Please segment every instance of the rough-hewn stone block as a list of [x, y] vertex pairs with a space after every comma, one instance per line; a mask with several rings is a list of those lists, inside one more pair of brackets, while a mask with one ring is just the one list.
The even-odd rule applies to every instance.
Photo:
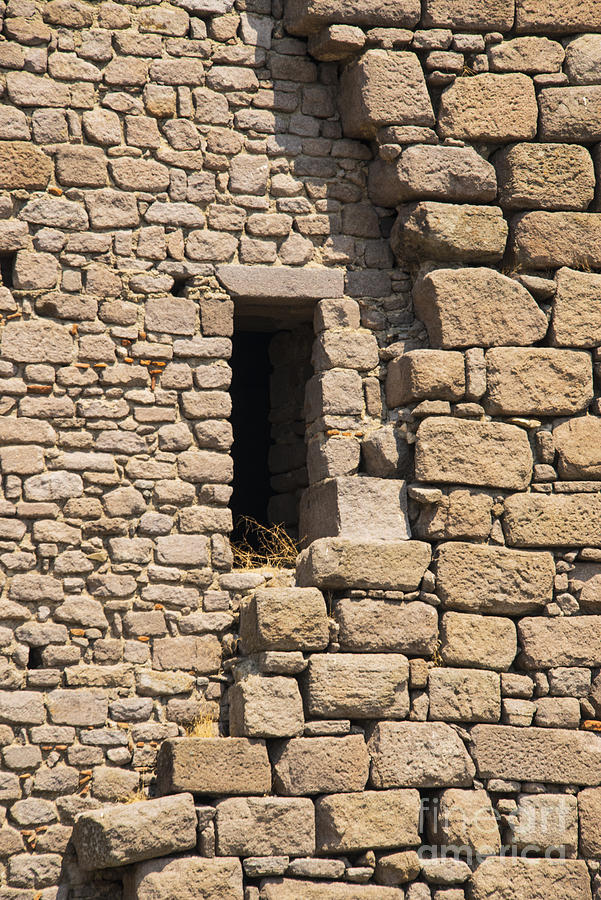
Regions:
[[544, 37], [527, 36], [507, 40], [500, 43], [487, 45], [487, 54], [490, 70], [494, 72], [521, 72], [531, 75], [555, 72], [560, 72], [565, 56], [565, 51], [560, 43]]
[[601, 268], [601, 215], [593, 213], [539, 211], [520, 214], [512, 220], [510, 248], [516, 263], [521, 264], [524, 268], [537, 270], [554, 269], [565, 266], [592, 268]]
[[591, 155], [584, 147], [571, 145], [541, 144], [517, 144], [500, 152], [495, 158], [495, 163], [499, 186], [499, 202], [503, 207], [519, 209], [586, 210], [594, 198], [595, 188], [595, 174]]
[[501, 842], [498, 826], [488, 793], [483, 790], [464, 790], [451, 788], [441, 792], [439, 805], [427, 817], [430, 836], [436, 843], [440, 843], [448, 847], [457, 847], [468, 848], [472, 853], [484, 856], [500, 854]]
[[472, 876], [471, 891], [472, 900], [512, 900], [519, 897], [523, 900], [533, 900], [537, 897], [543, 897], [547, 900], [591, 900], [590, 880], [586, 862], [575, 860], [511, 858], [491, 857], [482, 861]]
[[429, 713], [430, 719], [437, 720], [464, 722], [495, 722], [499, 720], [501, 711], [500, 676], [496, 672], [466, 669], [439, 667], [430, 670], [429, 677], [430, 708]]
[[344, 598], [337, 602], [333, 615], [340, 626], [338, 639], [342, 649], [353, 651], [395, 651], [410, 655], [421, 655], [430, 656], [434, 651], [438, 635], [438, 617], [435, 609], [428, 604], [418, 601], [406, 603], [368, 598], [359, 600]]
[[422, 349], [410, 351], [389, 363], [386, 382], [386, 398], [388, 407], [392, 408], [423, 399], [439, 399], [456, 401], [462, 398], [465, 392], [465, 366], [463, 353]]
[[492, 30], [504, 32], [512, 28], [514, 20], [514, 0], [481, 0], [476, 4], [468, 0], [426, 0], [424, 15], [424, 25], [428, 28], [443, 28], [464, 29], [468, 31], [488, 31]]
[[577, 798], [580, 829], [580, 853], [587, 858], [601, 859], [601, 788], [594, 787], [585, 789], [579, 793]]
[[555, 494], [513, 494], [505, 500], [504, 526], [508, 543], [516, 546], [531, 547], [562, 547], [601, 546], [601, 495], [597, 494], [563, 495]]
[[297, 559], [297, 582], [302, 585], [314, 585], [323, 589], [342, 590], [349, 588], [411, 591], [418, 588], [431, 559], [431, 549], [428, 543], [416, 541], [389, 542], [385, 541], [364, 542], [336, 539], [322, 539], [312, 543]]
[[405, 722], [401, 723], [379, 722], [374, 728], [368, 741], [368, 750], [372, 760], [370, 783], [377, 788], [409, 787], [426, 788], [451, 787], [467, 787], [472, 784], [475, 768], [464, 744], [454, 729], [444, 723]]
[[157, 782], [159, 793], [166, 794], [186, 792], [211, 795], [227, 794], [240, 795], [269, 793], [271, 785], [271, 767], [264, 742], [235, 737], [227, 738], [201, 738], [185, 737], [163, 742], [160, 748], [157, 764]]
[[2, 357], [16, 362], [66, 364], [72, 362], [73, 352], [73, 340], [67, 327], [54, 322], [38, 319], [32, 319], [25, 321], [12, 321], [7, 323], [3, 330], [1, 346]]
[[243, 886], [242, 867], [240, 860], [232, 857], [218, 857], [210, 858], [193, 856], [182, 858], [168, 858], [142, 863], [126, 871], [124, 882], [124, 900], [154, 900], [158, 897], [170, 895], [175, 900], [184, 900], [193, 896], [197, 900], [243, 900], [244, 892]]
[[310, 658], [305, 679], [304, 691], [309, 715], [324, 718], [348, 718], [355, 719], [387, 717], [393, 719], [404, 718], [409, 710], [408, 683], [408, 659], [401, 654], [337, 654], [329, 655], [315, 654]]
[[420, 801], [418, 790], [369, 791], [358, 793], [326, 795], [317, 799], [315, 807], [317, 848], [320, 853], [337, 853], [354, 852], [374, 848], [385, 849], [403, 846], [417, 846], [421, 843], [418, 828]]
[[436, 269], [417, 279], [414, 285], [413, 295], [415, 312], [426, 326], [432, 346], [439, 346], [446, 349], [471, 346], [486, 347], [498, 345], [528, 345], [543, 338], [547, 330], [547, 317], [526, 289], [516, 281], [490, 268], [480, 268]]
[[562, 268], [556, 274], [557, 289], [553, 304], [553, 314], [550, 334], [552, 345], [559, 346], [587, 348], [599, 346], [601, 342], [601, 275], [593, 273], [579, 272], [569, 268]]
[[422, 261], [429, 259], [457, 262], [495, 263], [501, 260], [505, 251], [508, 229], [499, 207], [436, 203], [430, 200], [402, 207], [391, 234], [392, 249], [401, 265], [405, 265], [408, 260]]
[[235, 684], [229, 691], [230, 709], [230, 732], [232, 736], [251, 737], [289, 737], [301, 734], [304, 726], [303, 707], [296, 679], [281, 677], [263, 677], [259, 675], [251, 675]]
[[553, 33], [567, 33], [591, 31], [601, 31], [601, 10], [595, 0], [577, 0], [577, 2], [567, 4], [560, 0], [517, 0], [516, 17], [516, 27], [518, 32]]
[[488, 412], [498, 415], [567, 415], [584, 410], [593, 398], [592, 362], [589, 354], [577, 351], [541, 348], [495, 348], [487, 351], [486, 357], [487, 377], [487, 393], [484, 403]]
[[303, 881], [285, 878], [267, 879], [262, 882], [261, 895], [260, 900], [297, 900], [301, 897], [305, 900], [402, 900], [403, 894], [400, 888], [392, 887], [383, 887], [376, 885], [347, 884], [339, 882], [313, 881]]
[[307, 543], [329, 537], [363, 541], [376, 540], [398, 541], [408, 539], [410, 535], [407, 506], [405, 481], [394, 479], [379, 479], [371, 477], [341, 476], [309, 487], [303, 494], [301, 501], [299, 531]]
[[448, 417], [428, 417], [420, 426], [417, 433], [415, 471], [417, 480], [428, 482], [459, 483], [476, 486], [485, 486], [515, 489], [525, 488], [529, 484], [532, 471], [532, 456], [526, 432], [517, 427], [503, 423], [461, 420]]
[[597, 34], [583, 34], [569, 41], [566, 46], [565, 57], [565, 70], [570, 84], [580, 85], [585, 84], [594, 84], [598, 82], [598, 69], [601, 50], [601, 37]]
[[311, 800], [302, 798], [256, 797], [223, 799], [217, 803], [215, 821], [218, 856], [255, 856], [286, 855], [299, 856], [312, 855], [315, 850], [315, 827], [314, 808]]
[[567, 479], [575, 479], [594, 480], [601, 479], [601, 418], [590, 416], [582, 416], [562, 422], [553, 429], [553, 441], [559, 457], [558, 467], [561, 477]]
[[442, 94], [438, 123], [440, 136], [469, 141], [503, 143], [521, 140], [530, 140], [536, 136], [538, 116], [538, 108], [532, 80], [524, 74], [494, 74], [487, 73], [468, 78], [458, 78]]
[[521, 659], [524, 667], [532, 669], [547, 669], [553, 666], [586, 666], [597, 667], [601, 665], [601, 616], [589, 615], [585, 616], [568, 616], [553, 618], [523, 618], [518, 625], [518, 630], [522, 652]]
[[412, 27], [419, 21], [421, 13], [419, 0], [386, 0], [376, 8], [367, 0], [356, 0], [341, 7], [335, 0], [292, 0], [286, 4], [285, 25], [289, 33], [306, 35], [316, 32], [325, 25], [336, 23], [355, 25], [366, 27], [384, 26], [393, 27]]
[[258, 590], [241, 608], [240, 619], [240, 636], [244, 652], [249, 653], [266, 650], [294, 650], [313, 651], [326, 649], [329, 641], [329, 634], [326, 605], [322, 594], [315, 588], [270, 588]]
[[[275, 301], [315, 300], [342, 297], [344, 293], [344, 272], [340, 269], [314, 267], [301, 269], [287, 266], [272, 267], [268, 266], [252, 266], [252, 270], [242, 265], [222, 265], [217, 267], [217, 276], [227, 291], [234, 297], [253, 299], [261, 299], [268, 298]], [[254, 157], [252, 164], [256, 165]]]
[[565, 794], [540, 794], [535, 796], [519, 795], [515, 820], [511, 826], [511, 843], [521, 850], [534, 845], [544, 850], [553, 847], [561, 847], [567, 857], [576, 856], [578, 847], [578, 803], [575, 797]]
[[362, 791], [366, 785], [369, 772], [369, 759], [363, 735], [350, 735], [345, 737], [324, 737], [294, 738], [289, 741], [284, 741], [275, 746], [272, 752], [275, 790], [279, 793], [290, 796], [343, 792]]
[[25, 141], [0, 141], [0, 188], [9, 190], [24, 189], [32, 191], [45, 189], [52, 173], [52, 164], [50, 159], [37, 147]]
[[517, 640], [515, 626], [511, 619], [487, 616], [448, 612], [443, 615], [441, 625], [441, 656], [447, 666], [464, 666], [480, 668], [487, 668], [504, 671], [511, 667], [517, 651]]
[[410, 52], [375, 49], [368, 51], [344, 70], [340, 79], [339, 104], [344, 134], [349, 137], [362, 138], [374, 138], [379, 128], [392, 124], [432, 126], [435, 120], [422, 68], [416, 55]]

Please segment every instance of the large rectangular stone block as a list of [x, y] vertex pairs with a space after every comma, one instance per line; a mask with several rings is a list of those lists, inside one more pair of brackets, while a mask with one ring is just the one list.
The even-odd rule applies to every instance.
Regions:
[[157, 787], [160, 794], [188, 792], [194, 794], [218, 795], [222, 794], [241, 795], [269, 793], [271, 786], [271, 766], [264, 741], [236, 737], [226, 738], [201, 738], [185, 737], [164, 741], [160, 747], [157, 763]]
[[537, 135], [538, 107], [532, 79], [522, 73], [500, 74], [485, 73], [468, 78], [458, 78], [442, 93], [438, 124], [440, 136], [475, 142], [509, 143], [520, 140], [531, 140]]
[[234, 736], [268, 738], [289, 737], [301, 734], [304, 727], [303, 707], [297, 681], [293, 678], [279, 677], [265, 677], [258, 675], [250, 675], [233, 685], [229, 691], [230, 715], [230, 734]]
[[585, 789], [579, 793], [577, 798], [580, 829], [580, 854], [586, 858], [601, 859], [601, 788], [594, 787]]
[[517, 653], [517, 641], [515, 624], [511, 619], [494, 616], [475, 615], [453, 612], [448, 612], [443, 615], [441, 625], [441, 644], [440, 653], [445, 664], [449, 666], [464, 666], [505, 671], [509, 669]]
[[511, 827], [511, 842], [521, 850], [534, 845], [546, 850], [552, 847], [561, 847], [568, 857], [576, 856], [578, 851], [578, 802], [576, 797], [566, 794], [541, 794], [532, 796], [523, 794], [519, 796], [515, 822]]
[[470, 787], [475, 773], [475, 767], [463, 742], [455, 730], [445, 723], [429, 722], [379, 722], [375, 726], [368, 741], [368, 750], [372, 760], [370, 783], [377, 788], [411, 787], [422, 788], [455, 787]]
[[301, 501], [299, 531], [305, 543], [328, 537], [338, 537], [361, 541], [378, 540], [404, 541], [410, 537], [405, 481], [398, 479], [381, 479], [368, 476], [342, 476], [309, 486], [303, 493]]
[[553, 442], [559, 457], [559, 473], [563, 479], [572, 479], [597, 480], [601, 478], [601, 417], [587, 415], [569, 419], [562, 422], [553, 429]]
[[342, 297], [344, 293], [344, 270], [335, 268], [317, 267], [300, 269], [292, 266], [248, 266], [231, 264], [217, 266], [217, 277], [229, 293], [234, 297], [252, 300], [265, 300], [297, 302], [304, 300], [315, 300]]
[[417, 433], [415, 460], [416, 479], [421, 481], [516, 489], [523, 489], [529, 484], [532, 472], [532, 454], [526, 431], [515, 426], [496, 422], [485, 422], [444, 417], [429, 417], [422, 422]]
[[448, 28], [487, 32], [491, 30], [504, 32], [512, 28], [514, 20], [514, 0], [478, 0], [477, 4], [469, 0], [426, 0], [424, 12], [424, 25], [428, 28]]
[[421, 349], [408, 352], [390, 362], [388, 366], [386, 384], [386, 398], [388, 407], [391, 408], [425, 399], [445, 400], [456, 401], [462, 399], [465, 392], [465, 366], [463, 353], [426, 349]]
[[507, 542], [511, 545], [525, 547], [566, 547], [601, 546], [601, 494], [580, 494], [574, 495], [552, 494], [535, 494], [525, 493], [512, 495], [505, 500], [504, 524]]
[[379, 26], [390, 27], [412, 27], [418, 23], [421, 13], [420, 0], [385, 0], [376, 7], [370, 0], [355, 0], [342, 6], [335, 0], [287, 0], [285, 12], [285, 27], [290, 33], [304, 35], [311, 34], [330, 24], [358, 25], [367, 28]]
[[428, 543], [416, 541], [358, 541], [327, 538], [314, 541], [297, 559], [297, 580], [300, 585], [314, 585], [322, 589], [341, 590], [349, 588], [412, 591], [418, 588], [431, 560], [431, 548]]
[[559, 33], [590, 32], [601, 31], [601, 9], [596, 0], [577, 0], [567, 3], [562, 0], [517, 0], [516, 9], [516, 28], [518, 32], [535, 33]]
[[159, 859], [139, 864], [125, 871], [123, 900], [155, 900], [159, 897], [170, 897], [175, 900], [243, 900], [244, 894], [241, 860], [233, 857], [218, 857], [212, 858], [193, 856], [192, 857]]
[[542, 896], [547, 900], [591, 900], [590, 878], [586, 864], [583, 860], [541, 859], [491, 857], [482, 861], [475, 871], [471, 883], [471, 900], [489, 900], [493, 897], [497, 900], [534, 900]]
[[343, 792], [362, 791], [366, 785], [369, 772], [369, 759], [363, 735], [351, 735], [344, 737], [301, 737], [277, 743], [272, 750], [275, 791], [290, 796]]
[[598, 347], [601, 343], [601, 274], [581, 272], [565, 267], [556, 272], [556, 282], [557, 288], [553, 303], [553, 313], [550, 336], [552, 344], [556, 346], [587, 348]]
[[[433, 201], [423, 201], [402, 207], [391, 234], [392, 249], [401, 265], [406, 265], [407, 260], [420, 262], [426, 259], [440, 260], [446, 262], [478, 263], [493, 264], [500, 261], [504, 255], [508, 232], [508, 227], [499, 207], [441, 203]], [[472, 79], [457, 79], [463, 81]]]
[[409, 710], [408, 681], [409, 666], [407, 658], [399, 654], [339, 654], [328, 655], [316, 654], [310, 658], [305, 678], [304, 691], [309, 715], [321, 718], [339, 718], [366, 719], [387, 717], [393, 719], [405, 718]]
[[520, 415], [555, 416], [568, 415], [586, 409], [593, 397], [592, 360], [590, 354], [578, 351], [541, 348], [494, 348], [486, 352], [487, 382], [487, 392], [485, 403], [487, 411], [496, 415]]
[[598, 785], [601, 781], [601, 743], [595, 734], [576, 730], [513, 727], [509, 726], [479, 724], [472, 729], [473, 753], [479, 777], [522, 781], [545, 782], [556, 784]]
[[257, 797], [221, 799], [216, 805], [215, 824], [218, 856], [266, 856], [273, 855], [312, 856], [315, 850], [315, 820], [313, 802], [306, 798]]
[[276, 879], [267, 879], [262, 882], [260, 900], [319, 900], [404, 900], [404, 893], [402, 888], [373, 885], [347, 884], [339, 882], [313, 881], [304, 881], [293, 879], [280, 878]]
[[587, 210], [594, 197], [595, 187], [595, 176], [592, 157], [586, 148], [575, 145], [522, 143], [509, 147], [495, 156], [495, 163], [499, 185], [499, 201], [503, 207], [516, 209]]
[[566, 266], [596, 269], [601, 268], [601, 215], [597, 213], [535, 211], [517, 215], [511, 222], [510, 250], [516, 263], [520, 265], [526, 270], [536, 270], [555, 269]]
[[597, 667], [601, 666], [601, 616], [596, 615], [566, 616], [552, 618], [540, 617], [524, 618], [517, 624], [522, 653], [521, 660], [524, 667], [534, 669], [545, 669], [558, 666], [586, 666]]
[[321, 853], [337, 853], [356, 852], [369, 849], [385, 849], [403, 846], [418, 846], [421, 842], [418, 830], [420, 803], [419, 791], [413, 789], [384, 791], [367, 791], [359, 793], [325, 795], [317, 800], [315, 806], [317, 850]]
[[248, 601], [241, 606], [240, 615], [240, 637], [244, 652], [249, 654], [261, 651], [274, 650], [290, 651], [294, 650], [313, 651], [325, 649], [329, 642], [329, 630], [327, 612], [323, 595], [315, 588], [269, 588], [258, 590]]
[[360, 651], [395, 651], [410, 655], [420, 655], [431, 656], [434, 652], [438, 636], [438, 618], [436, 610], [431, 605], [418, 601], [403, 603], [370, 598], [360, 599], [344, 598], [337, 602], [334, 611], [334, 617], [339, 625], [339, 635], [338, 640], [343, 650]]
[[495, 672], [463, 668], [437, 667], [429, 671], [429, 688], [430, 702], [429, 713], [430, 719], [459, 722], [496, 722], [500, 720], [501, 708], [500, 675]]

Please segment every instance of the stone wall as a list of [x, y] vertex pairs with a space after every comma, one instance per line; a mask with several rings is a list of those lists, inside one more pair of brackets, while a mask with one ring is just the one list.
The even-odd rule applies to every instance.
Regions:
[[[485, 900], [600, 900], [601, 843], [601, 405], [601, 226], [597, 182], [601, 142], [601, 8], [596, 0], [353, 0], [118, 0], [10, 0], [0, 3], [0, 475], [0, 900]], [[295, 571], [234, 569], [231, 547], [231, 337], [250, 316], [271, 329], [271, 517], [298, 526], [303, 548]]]

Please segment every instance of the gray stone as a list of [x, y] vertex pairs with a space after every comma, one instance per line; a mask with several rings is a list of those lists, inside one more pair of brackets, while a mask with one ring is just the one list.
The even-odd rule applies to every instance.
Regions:
[[522, 73], [504, 75], [485, 73], [466, 78], [458, 78], [442, 94], [438, 122], [438, 131], [441, 136], [476, 142], [507, 143], [519, 140], [532, 140], [537, 134], [538, 108], [532, 80]]
[[515, 626], [511, 619], [492, 616], [485, 616], [448, 612], [443, 615], [441, 623], [441, 656], [447, 666], [467, 666], [505, 671], [509, 669], [517, 653], [517, 640]]
[[217, 276], [227, 291], [234, 297], [253, 299], [261, 299], [267, 297], [272, 301], [318, 300], [324, 298], [342, 297], [344, 292], [344, 275], [342, 270], [315, 267], [301, 269], [283, 266], [276, 267], [252, 266], [252, 272], [244, 265], [219, 265], [217, 269]]
[[529, 846], [536, 846], [545, 851], [549, 848], [562, 848], [567, 857], [577, 856], [578, 844], [578, 800], [568, 794], [540, 794], [538, 795], [519, 795], [515, 820], [511, 825], [511, 841], [520, 851]]
[[331, 655], [315, 654], [310, 659], [304, 681], [304, 692], [309, 715], [324, 718], [336, 718], [367, 719], [385, 717], [393, 719], [405, 717], [409, 709], [408, 686], [408, 662], [405, 656], [398, 654], [337, 654]]
[[521, 214], [512, 219], [510, 249], [515, 263], [528, 270], [538, 270], [555, 269], [565, 266], [587, 270], [601, 268], [601, 216], [597, 213], [535, 211]]
[[64, 364], [71, 363], [73, 356], [73, 341], [67, 327], [53, 322], [35, 319], [24, 321], [12, 321], [7, 323], [3, 330], [1, 346], [1, 351], [3, 358], [22, 363], [43, 363]]
[[356, 25], [367, 27], [379, 26], [402, 27], [412, 27], [418, 23], [421, 13], [418, 0], [385, 0], [376, 10], [368, 0], [355, 0], [342, 8], [333, 0], [294, 0], [286, 5], [285, 18], [286, 29], [293, 34], [307, 35], [315, 32], [325, 25], [336, 23]]
[[553, 315], [550, 334], [552, 345], [585, 348], [599, 346], [599, 328], [601, 328], [601, 304], [599, 300], [601, 293], [601, 276], [593, 273], [579, 272], [569, 268], [562, 268], [556, 274], [557, 289], [553, 303]]
[[294, 736], [302, 734], [304, 724], [303, 707], [297, 681], [292, 677], [250, 675], [232, 686], [229, 691], [230, 713], [230, 732], [232, 736], [277, 738]]
[[495, 348], [487, 351], [486, 357], [487, 375], [487, 393], [485, 399], [485, 407], [489, 413], [500, 415], [523, 415], [552, 416], [569, 415], [587, 408], [593, 396], [592, 368], [590, 354], [582, 352], [560, 349], [534, 348]]
[[259, 590], [241, 607], [240, 618], [240, 635], [243, 651], [247, 653], [269, 650], [294, 650], [313, 651], [325, 649], [329, 642], [329, 633], [326, 607], [323, 595], [315, 588], [268, 588]]
[[514, 5], [513, 0], [479, 0], [477, 5], [467, 0], [426, 0], [424, 12], [424, 25], [428, 28], [436, 28], [451, 27], [455, 29], [464, 29], [468, 31], [480, 31], [484, 32], [497, 31], [508, 31], [512, 28], [514, 20]]
[[286, 878], [268, 879], [263, 882], [260, 900], [297, 900], [301, 897], [305, 900], [402, 900], [402, 894], [396, 887], [383, 887], [376, 885], [347, 884], [338, 882], [326, 881], [312, 882]]
[[438, 667], [430, 670], [429, 677], [429, 689], [430, 701], [429, 714], [431, 719], [436, 720], [463, 722], [499, 722], [501, 711], [500, 676], [496, 672], [468, 669]]
[[314, 542], [300, 554], [297, 564], [297, 582], [303, 586], [314, 585], [322, 589], [341, 590], [348, 588], [412, 591], [418, 588], [432, 556], [430, 545], [424, 542], [414, 541], [389, 542], [385, 541], [364, 542], [326, 538]]
[[223, 799], [217, 803], [215, 822], [218, 855], [253, 856], [286, 855], [297, 856], [312, 855], [315, 850], [315, 824], [313, 803], [309, 799], [269, 797], [261, 798], [251, 797]]
[[489, 795], [485, 790], [464, 790], [451, 788], [441, 792], [439, 804], [428, 816], [429, 833], [432, 840], [447, 847], [460, 848], [479, 856], [498, 855], [501, 849], [501, 841], [497, 823]]
[[369, 772], [369, 759], [363, 735], [350, 735], [345, 737], [301, 737], [281, 742], [274, 747], [272, 758], [275, 788], [277, 792], [289, 796], [293, 796], [341, 792], [362, 791], [366, 785]]
[[334, 616], [339, 626], [338, 642], [343, 650], [358, 651], [395, 651], [410, 655], [431, 656], [434, 652], [438, 637], [438, 617], [435, 609], [431, 605], [418, 601], [405, 603], [367, 598], [362, 600], [345, 598], [338, 601], [334, 609]]
[[591, 155], [584, 147], [571, 145], [540, 144], [516, 144], [500, 152], [495, 158], [495, 163], [499, 185], [499, 202], [503, 207], [515, 209], [587, 210], [594, 197], [595, 189], [595, 174]]
[[409, 524], [406, 508], [406, 485], [404, 481], [392, 479], [378, 479], [371, 477], [343, 476], [311, 486], [303, 493], [300, 510], [300, 532], [308, 543], [327, 537], [365, 541], [380, 540], [398, 541], [410, 538]]
[[522, 618], [518, 625], [518, 630], [522, 651], [522, 665], [529, 669], [545, 669], [554, 666], [586, 666], [597, 667], [601, 665], [601, 616], [589, 615], [587, 616], [563, 616], [555, 618]]
[[523, 547], [601, 547], [601, 496], [597, 494], [553, 495], [525, 493], [512, 495], [505, 499], [504, 525], [508, 544]]

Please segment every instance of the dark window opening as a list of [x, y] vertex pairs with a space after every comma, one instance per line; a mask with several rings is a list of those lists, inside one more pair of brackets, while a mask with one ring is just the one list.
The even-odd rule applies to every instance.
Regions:
[[171, 296], [185, 296], [185, 291], [188, 285], [189, 279], [184, 277], [175, 277], [173, 286], [170, 292]]
[[27, 668], [31, 670], [35, 670], [40, 669], [44, 667], [42, 657], [42, 652], [43, 648], [39, 647], [30, 647], [28, 657]]
[[7, 288], [12, 289], [14, 285], [13, 275], [13, 271], [16, 253], [8, 253], [0, 255], [0, 273], [2, 285]]

